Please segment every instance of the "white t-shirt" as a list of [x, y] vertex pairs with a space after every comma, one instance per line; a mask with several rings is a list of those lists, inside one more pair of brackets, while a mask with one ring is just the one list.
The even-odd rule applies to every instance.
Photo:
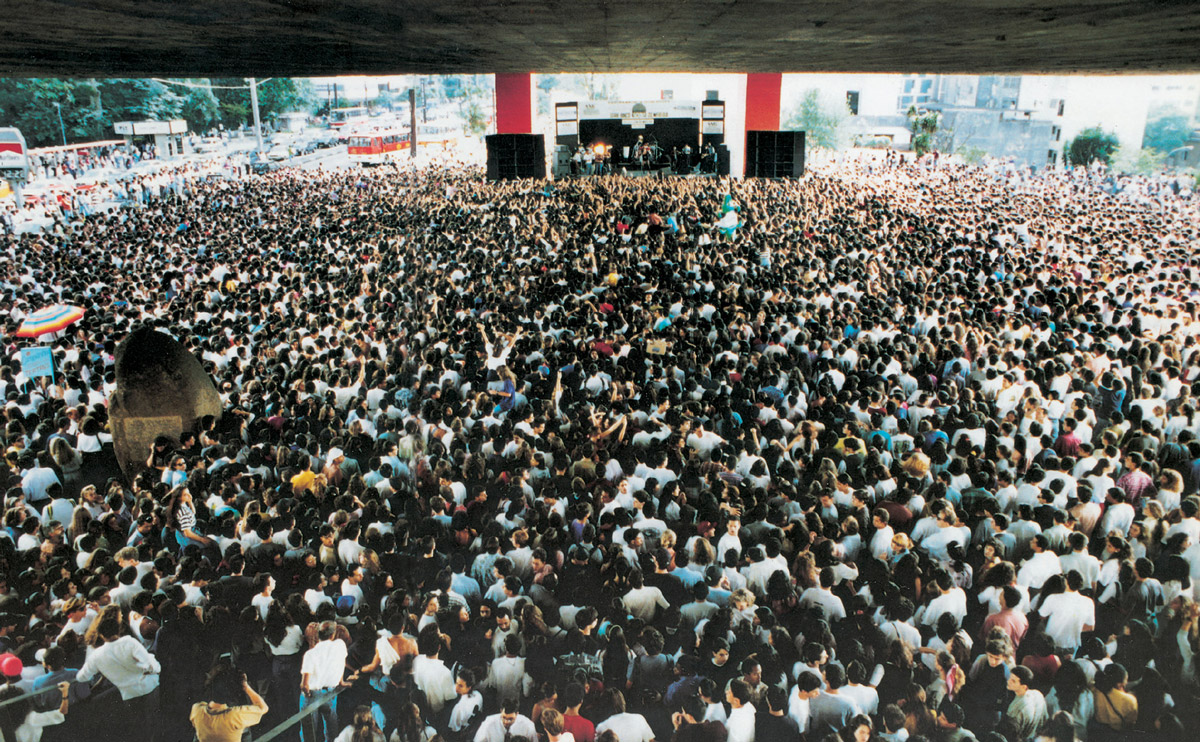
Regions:
[[301, 675], [309, 675], [308, 687], [310, 691], [327, 690], [336, 688], [342, 679], [348, 654], [346, 644], [339, 638], [318, 642], [314, 647], [306, 652], [302, 659]]
[[622, 713], [611, 716], [596, 727], [595, 732], [597, 737], [606, 730], [612, 730], [621, 742], [651, 742], [656, 736], [646, 720], [642, 715], [633, 713]]
[[1068, 592], [1054, 595], [1045, 599], [1037, 612], [1046, 618], [1045, 632], [1055, 643], [1056, 647], [1075, 650], [1080, 644], [1083, 626], [1095, 626], [1095, 610], [1093, 600], [1081, 594]]

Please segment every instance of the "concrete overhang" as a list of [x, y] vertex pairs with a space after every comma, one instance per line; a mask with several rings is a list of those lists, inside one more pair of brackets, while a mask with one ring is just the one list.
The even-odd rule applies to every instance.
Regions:
[[11, 76], [314, 76], [358, 74], [530, 72], [899, 72], [966, 73], [1178, 72], [1200, 70], [1200, 5], [1172, 0], [1137, 2], [1094, 0], [1055, 3], [1006, 0], [820, 2], [812, 0], [457, 0], [394, 2], [383, 0], [94, 0], [35, 0], [6, 4], [3, 23], [5, 43], [0, 49], [0, 74]]

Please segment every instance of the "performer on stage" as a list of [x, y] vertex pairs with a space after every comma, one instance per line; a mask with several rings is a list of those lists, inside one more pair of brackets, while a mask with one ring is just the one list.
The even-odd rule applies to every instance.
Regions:
[[710, 141], [705, 148], [700, 167], [701, 173], [717, 173], [717, 153], [713, 144]]

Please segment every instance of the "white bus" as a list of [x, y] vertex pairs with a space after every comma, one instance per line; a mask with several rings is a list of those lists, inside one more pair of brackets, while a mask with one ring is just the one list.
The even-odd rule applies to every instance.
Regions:
[[332, 109], [330, 116], [330, 127], [334, 129], [341, 129], [347, 126], [351, 126], [365, 122], [369, 119], [368, 109], [363, 106], [349, 107]]

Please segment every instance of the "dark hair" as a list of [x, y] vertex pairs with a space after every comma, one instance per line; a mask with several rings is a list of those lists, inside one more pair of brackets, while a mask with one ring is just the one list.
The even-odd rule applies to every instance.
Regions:
[[246, 675], [236, 668], [231, 657], [227, 655], [223, 655], [216, 660], [207, 675], [204, 688], [207, 700], [229, 706], [237, 706], [249, 704], [249, 699], [243, 687]]

